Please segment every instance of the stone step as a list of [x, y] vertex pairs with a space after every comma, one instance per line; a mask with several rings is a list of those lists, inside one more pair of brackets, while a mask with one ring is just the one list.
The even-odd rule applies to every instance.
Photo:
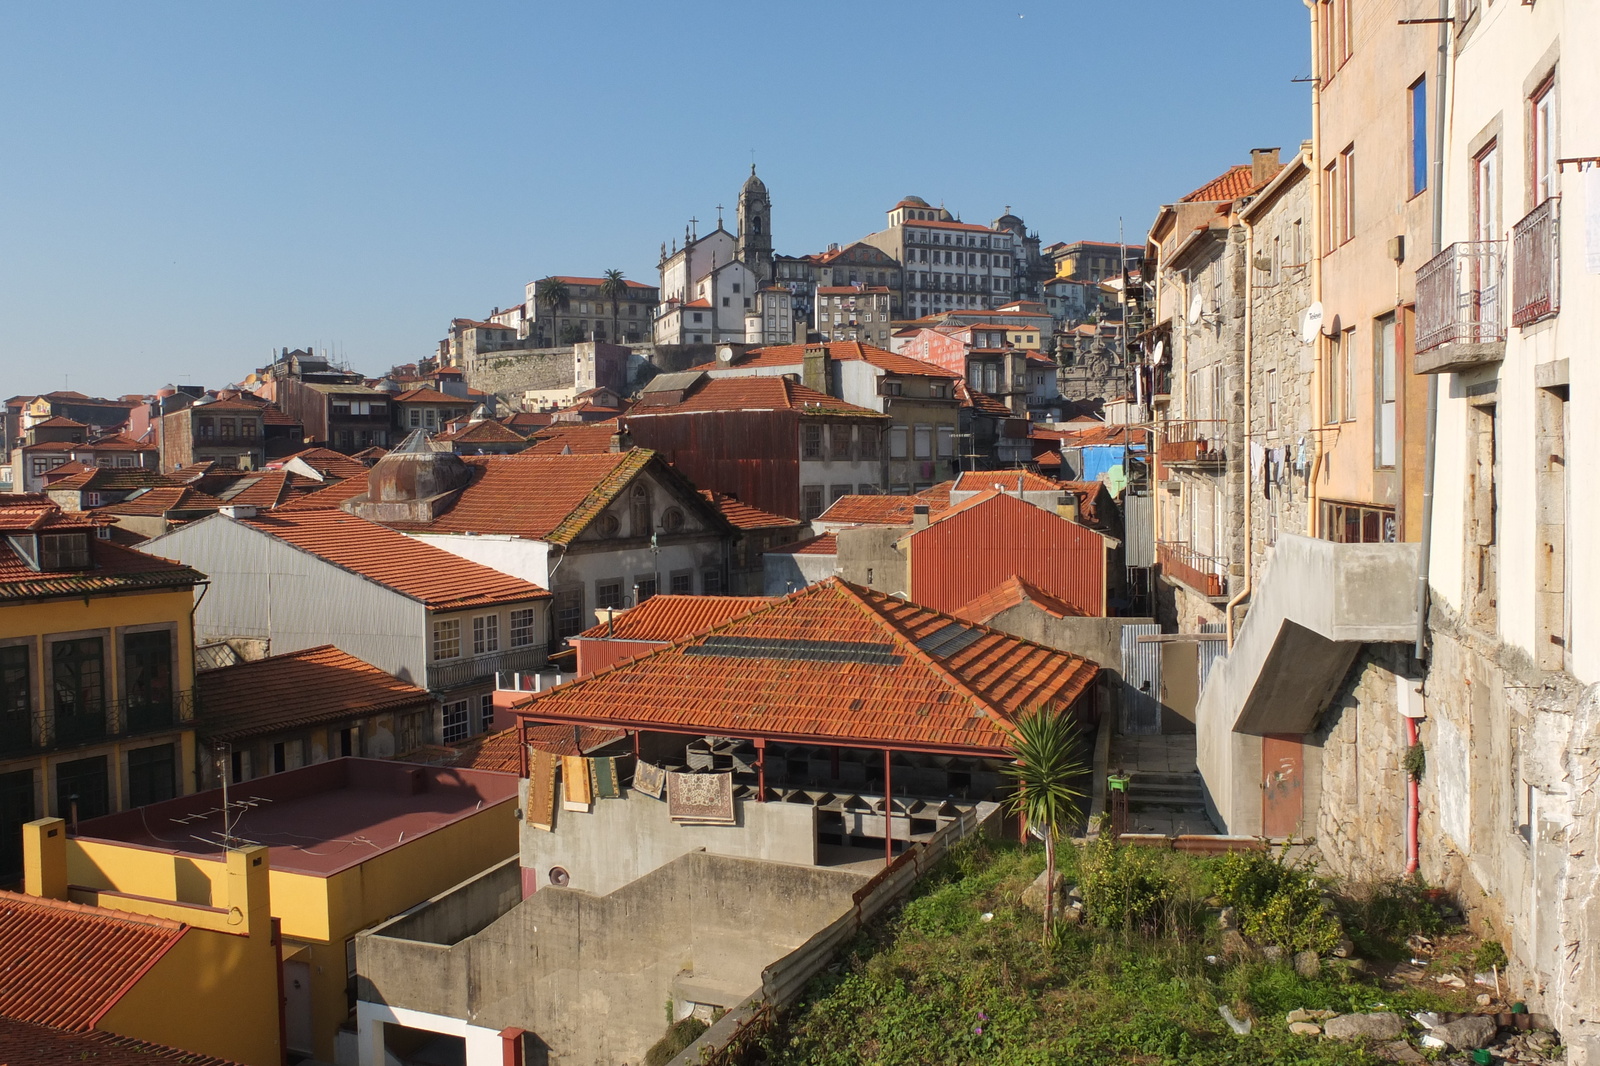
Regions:
[[1204, 816], [1205, 808], [1202, 800], [1186, 801], [1159, 799], [1161, 800], [1142, 799], [1130, 797], [1128, 805], [1129, 812], [1155, 812], [1190, 813]]
[[1131, 802], [1135, 800], [1192, 803], [1203, 803], [1205, 796], [1204, 789], [1176, 786], [1159, 787], [1133, 788], [1127, 793]]
[[1136, 786], [1144, 784], [1159, 785], [1189, 785], [1200, 787], [1202, 779], [1198, 772], [1158, 772], [1136, 771], [1130, 774], [1130, 784]]

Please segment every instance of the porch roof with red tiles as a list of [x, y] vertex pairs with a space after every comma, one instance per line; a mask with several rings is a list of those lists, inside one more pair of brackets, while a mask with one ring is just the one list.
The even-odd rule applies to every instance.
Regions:
[[[534, 749], [565, 756], [582, 756], [621, 739], [627, 734], [621, 730], [583, 726], [553, 725], [531, 725], [526, 727], [528, 745]], [[505, 774], [520, 775], [523, 771], [517, 727], [512, 727], [487, 735], [480, 740], [463, 748], [450, 764], [458, 768]]]
[[323, 645], [195, 673], [195, 688], [201, 709], [195, 724], [200, 736], [217, 739], [234, 739], [267, 735], [279, 731], [402, 709], [427, 709], [433, 698], [427, 690], [408, 683], [332, 645]]
[[240, 522], [424, 604], [431, 610], [457, 610], [475, 606], [519, 602], [548, 598], [551, 593], [532, 583], [470, 561], [389, 528], [336, 509], [287, 513], [281, 508]]
[[1004, 754], [1015, 717], [1034, 706], [1071, 707], [1088, 691], [1100, 669], [1091, 662], [834, 578], [811, 586], [705, 632], [531, 698], [514, 708], [527, 722], [583, 724], [918, 750]]
[[664, 594], [655, 596], [632, 608], [618, 611], [610, 622], [603, 622], [569, 639], [609, 639], [668, 642], [695, 634], [774, 602], [774, 597], [754, 596], [676, 595]]
[[0, 892], [0, 1016], [71, 1031], [86, 1031], [129, 990], [140, 974], [174, 946], [188, 928], [179, 922], [11, 892]]
[[720, 411], [794, 410], [802, 414], [852, 415], [864, 418], [887, 419], [887, 415], [848, 403], [804, 386], [786, 377], [728, 377], [707, 380], [681, 401], [670, 404], [654, 405], [648, 393], [633, 410], [629, 418], [647, 417], [652, 415]]
[[1064, 600], [1045, 592], [1019, 576], [1012, 576], [953, 612], [955, 616], [979, 624], [985, 624], [1004, 611], [1029, 601], [1055, 618], [1076, 617], [1088, 617], [1087, 612]]

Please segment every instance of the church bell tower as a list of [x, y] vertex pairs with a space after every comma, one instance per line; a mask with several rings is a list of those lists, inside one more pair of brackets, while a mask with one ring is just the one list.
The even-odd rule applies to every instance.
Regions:
[[771, 281], [773, 274], [773, 258], [771, 232], [771, 212], [769, 195], [763, 182], [756, 175], [753, 163], [751, 173], [742, 188], [738, 202], [738, 232], [737, 237], [738, 257], [757, 277], [764, 284]]

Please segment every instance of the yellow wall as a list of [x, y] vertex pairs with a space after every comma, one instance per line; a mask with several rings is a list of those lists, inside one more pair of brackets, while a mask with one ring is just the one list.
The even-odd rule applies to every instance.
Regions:
[[[121, 649], [117, 628], [175, 622], [176, 670], [173, 681], [178, 691], [192, 691], [194, 667], [191, 615], [193, 592], [186, 588], [181, 590], [122, 594], [4, 606], [0, 608], [0, 640], [22, 637], [36, 637], [30, 669], [32, 707], [48, 708], [47, 684], [48, 639], [51, 635], [105, 629], [105, 697], [108, 701], [121, 699]], [[176, 729], [169, 733], [154, 733], [134, 738], [103, 742], [76, 748], [0, 760], [0, 773], [34, 769], [36, 814], [69, 817], [70, 811], [57, 811], [53, 770], [56, 763], [107, 755], [111, 811], [125, 810], [125, 750], [177, 741], [177, 795], [195, 792], [195, 739], [191, 729]]]
[[[345, 941], [364, 928], [387, 919], [516, 854], [518, 844], [514, 801], [508, 799], [451, 825], [429, 832], [328, 878], [278, 869], [270, 871], [270, 914], [280, 920], [283, 937], [310, 945], [304, 958], [310, 965], [314, 1053], [319, 1060], [333, 1062], [337, 1030], [348, 1019]], [[220, 907], [227, 898], [226, 870], [222, 862], [105, 841], [72, 840], [67, 853], [68, 879], [75, 886]], [[152, 905], [143, 913], [168, 914]]]

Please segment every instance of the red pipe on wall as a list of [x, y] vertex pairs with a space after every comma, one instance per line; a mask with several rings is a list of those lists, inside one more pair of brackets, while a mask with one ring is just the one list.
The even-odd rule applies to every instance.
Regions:
[[[1419, 829], [1420, 811], [1419, 784], [1416, 776], [1408, 772], [1406, 836], [1406, 863], [1405, 872], [1408, 876], [1416, 873], [1419, 867]], [[1414, 747], [1419, 741], [1417, 719], [1407, 716], [1405, 720], [1408, 745]]]

